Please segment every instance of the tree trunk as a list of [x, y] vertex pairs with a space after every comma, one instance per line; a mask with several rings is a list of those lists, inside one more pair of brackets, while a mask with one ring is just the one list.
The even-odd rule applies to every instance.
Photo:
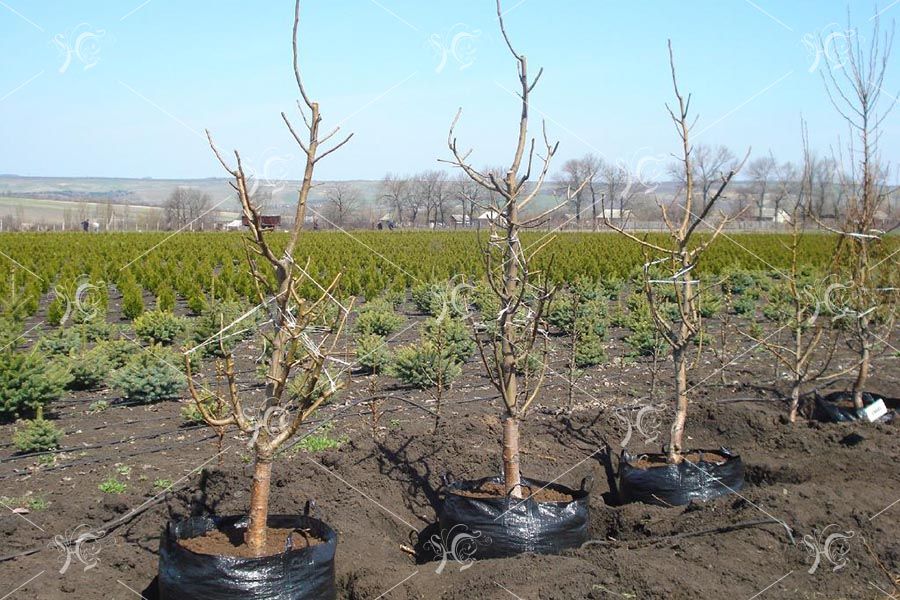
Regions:
[[863, 393], [868, 377], [870, 358], [870, 351], [867, 344], [862, 348], [861, 360], [857, 375], [853, 385], [853, 402], [855, 408], [860, 409], [864, 407], [863, 398]]
[[791, 395], [791, 400], [789, 416], [789, 420], [792, 424], [796, 423], [798, 414], [800, 395], [800, 386], [801, 382], [798, 378], [792, 386]]
[[257, 460], [254, 473], [251, 494], [249, 516], [249, 526], [244, 540], [256, 556], [262, 556], [267, 540], [267, 523], [272, 464], [271, 460]]
[[503, 455], [504, 483], [507, 494], [514, 498], [522, 499], [520, 468], [519, 433], [519, 420], [511, 416], [506, 416], [503, 421]]
[[683, 449], [683, 437], [688, 407], [687, 384], [687, 362], [684, 348], [675, 348], [673, 352], [673, 360], [675, 368], [676, 414], [671, 430], [671, 438], [668, 456], [668, 463], [679, 464], [682, 459], [681, 453]]

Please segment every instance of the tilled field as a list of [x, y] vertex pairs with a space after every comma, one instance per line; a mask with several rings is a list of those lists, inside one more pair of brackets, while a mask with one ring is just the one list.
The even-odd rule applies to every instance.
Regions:
[[[341, 598], [705, 599], [732, 598], [890, 598], [900, 571], [900, 445], [897, 435], [900, 424], [788, 424], [769, 356], [738, 340], [722, 384], [717, 360], [706, 350], [692, 376], [694, 402], [687, 429], [693, 448], [728, 447], [744, 456], [748, 482], [742, 493], [687, 507], [618, 506], [614, 473], [623, 440], [632, 452], [658, 451], [665, 431], [650, 424], [628, 436], [628, 413], [615, 408], [650, 400], [653, 365], [647, 360], [622, 361], [621, 331], [610, 333], [610, 365], [590, 369], [580, 381], [573, 415], [565, 415], [564, 357], [554, 355], [546, 387], [523, 428], [523, 472], [530, 477], [576, 486], [585, 477], [593, 477], [591, 536], [602, 543], [557, 556], [522, 556], [512, 559], [438, 563], [410, 553], [432, 534], [444, 474], [460, 479], [482, 477], [499, 472], [500, 406], [477, 360], [471, 359], [444, 400], [442, 426], [434, 433], [431, 397], [385, 378], [377, 384], [383, 413], [373, 429], [370, 380], [357, 374], [337, 400], [320, 411], [305, 433], [338, 441], [339, 448], [292, 451], [275, 465], [271, 513], [300, 514], [309, 499], [315, 499], [315, 513], [338, 530], [337, 577]], [[2, 495], [11, 503], [0, 517], [0, 555], [18, 557], [1, 562], [2, 594], [9, 598], [155, 598], [158, 538], [166, 520], [190, 514], [237, 514], [246, 512], [251, 473], [245, 439], [229, 434], [221, 442], [204, 426], [184, 426], [179, 401], [139, 407], [119, 401], [115, 391], [77, 394], [55, 404], [50, 414], [65, 431], [64, 449], [52, 459], [15, 456], [9, 441], [14, 425], [2, 425]], [[894, 403], [900, 392], [896, 356], [877, 358], [871, 389]], [[260, 393], [252, 377], [257, 349], [245, 344], [239, 351], [243, 393]], [[670, 376], [667, 363], [657, 375], [653, 401], [664, 402]], [[123, 494], [103, 493], [97, 486], [111, 474], [127, 485]], [[109, 409], [91, 414], [87, 406], [100, 397], [112, 402]], [[759, 519], [776, 521], [733, 530], [727, 526]], [[410, 327], [395, 342], [413, 341], [416, 329]], [[159, 483], [172, 482], [175, 492], [162, 494]], [[408, 327], [422, 318], [410, 313]], [[65, 551], [62, 542], [79, 540]]]

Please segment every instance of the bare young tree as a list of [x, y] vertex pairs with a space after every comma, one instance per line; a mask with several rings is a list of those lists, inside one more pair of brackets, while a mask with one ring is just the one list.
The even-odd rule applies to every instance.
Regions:
[[[249, 231], [246, 241], [248, 267], [255, 281], [259, 298], [271, 321], [270, 330], [261, 332], [272, 351], [267, 367], [264, 403], [256, 419], [237, 389], [233, 356], [226, 355], [224, 370], [228, 382], [226, 398], [218, 397], [217, 402], [227, 410], [222, 414], [212, 414], [197, 389], [191, 372], [189, 354], [185, 354], [190, 392], [205, 421], [212, 427], [236, 427], [251, 438], [255, 463], [249, 510], [249, 523], [244, 542], [259, 557], [266, 547], [269, 497], [273, 461], [278, 453], [297, 433], [308, 417], [342, 385], [328, 377], [327, 385], [322, 385], [326, 360], [334, 352], [349, 310], [342, 307], [338, 312], [337, 323], [323, 335], [316, 335], [310, 327], [315, 323], [321, 323], [339, 281], [339, 274], [324, 288], [309, 276], [309, 259], [303, 267], [293, 259], [304, 221], [315, 167], [323, 159], [343, 146], [352, 138], [352, 133], [326, 150], [323, 146], [339, 132], [339, 127], [323, 137], [320, 133], [322, 118], [319, 103], [310, 99], [302, 82], [298, 51], [298, 31], [300, 23], [300, 0], [295, 3], [292, 49], [294, 74], [302, 101], [297, 102], [306, 127], [306, 135], [301, 137], [284, 112], [282, 118], [306, 157], [304, 175], [298, 193], [294, 221], [283, 250], [271, 245], [262, 225], [258, 207], [253, 202], [240, 154], [234, 151], [235, 166], [231, 166], [217, 149], [207, 131], [210, 147], [219, 161], [234, 179], [231, 185], [237, 191], [243, 214], [249, 222]], [[300, 296], [300, 287], [309, 280], [320, 290], [320, 295], [311, 301]]]
[[840, 188], [846, 191], [844, 213], [838, 220], [838, 226], [830, 229], [839, 235], [833, 266], [837, 276], [846, 278], [840, 297], [839, 318], [844, 320], [848, 330], [848, 341], [860, 359], [852, 390], [854, 407], [864, 408], [863, 395], [870, 373], [872, 354], [892, 331], [896, 309], [896, 287], [882, 284], [897, 265], [895, 254], [889, 254], [883, 240], [886, 233], [900, 225], [896, 223], [884, 230], [877, 226], [879, 212], [885, 204], [889, 191], [886, 182], [886, 172], [880, 153], [880, 143], [883, 123], [896, 105], [896, 97], [883, 91], [894, 38], [894, 29], [882, 33], [877, 14], [873, 20], [870, 42], [864, 43], [858, 35], [851, 38], [847, 55], [840, 60], [827, 55], [822, 78], [830, 101], [849, 129], [850, 137], [846, 155], [839, 154]]
[[791, 382], [789, 412], [789, 422], [796, 423], [799, 411], [802, 388], [812, 382], [833, 379], [853, 370], [855, 366], [825, 376], [836, 350], [836, 339], [829, 339], [824, 315], [820, 315], [826, 294], [822, 276], [816, 273], [805, 273], [800, 254], [800, 250], [804, 237], [804, 215], [812, 195], [816, 160], [809, 147], [806, 125], [802, 123], [804, 157], [803, 169], [800, 183], [801, 193], [795, 199], [789, 218], [790, 236], [788, 243], [781, 242], [789, 252], [790, 264], [787, 272], [783, 273], [774, 294], [774, 302], [779, 305], [779, 322], [789, 335], [789, 340], [783, 343], [773, 335], [761, 337], [743, 333], [767, 350], [781, 366], [788, 370]]
[[[499, 302], [500, 310], [496, 317], [497, 335], [475, 334], [484, 366], [492, 383], [499, 392], [504, 406], [502, 452], [504, 486], [508, 495], [515, 498], [523, 498], [520, 469], [520, 422], [537, 396], [546, 370], [546, 361], [542, 361], [541, 372], [534, 387], [520, 387], [518, 373], [524, 370], [526, 360], [540, 334], [545, 307], [552, 294], [546, 275], [533, 268], [533, 257], [553, 238], [548, 238], [534, 248], [525, 248], [519, 232], [540, 223], [559, 206], [527, 219], [522, 218], [521, 213], [538, 195], [546, 179], [559, 143], [549, 142], [545, 125], [543, 129], [543, 156], [537, 156], [534, 137], [529, 143], [530, 94], [540, 79], [542, 70], [532, 79], [529, 75], [527, 58], [515, 50], [506, 31], [500, 0], [496, 0], [497, 17], [502, 36], [517, 65], [521, 104], [516, 145], [512, 160], [502, 177], [490, 171], [479, 171], [467, 161], [472, 152], [459, 149], [455, 131], [463, 109], [457, 113], [449, 132], [448, 145], [453, 157], [446, 162], [459, 169], [484, 189], [492, 192], [497, 201], [491, 208], [490, 238], [482, 251], [488, 285]], [[583, 184], [568, 194], [566, 201], [583, 188]], [[536, 172], [536, 178], [531, 186], [527, 185]]]
[[359, 190], [348, 182], [336, 182], [328, 185], [325, 191], [325, 196], [326, 212], [330, 221], [339, 227], [344, 227], [348, 219], [359, 206], [361, 199]]
[[[699, 303], [701, 290], [693, 272], [699, 260], [732, 218], [720, 212], [716, 225], [708, 221], [713, 209], [746, 159], [732, 168], [715, 182], [700, 178], [698, 191], [697, 173], [704, 170], [694, 164], [695, 149], [690, 142], [690, 134], [696, 123], [689, 113], [691, 96], [684, 97], [678, 86], [672, 43], [668, 42], [672, 81], [677, 104], [674, 109], [667, 104], [667, 108], [678, 133], [682, 148], [680, 178], [684, 184], [680, 196], [682, 203], [668, 208], [660, 202], [661, 214], [669, 233], [670, 243], [663, 245], [651, 242], [646, 237], [639, 237], [610, 221], [604, 207], [603, 216], [607, 226], [641, 245], [648, 257], [644, 285], [656, 329], [671, 349], [675, 374], [675, 417], [671, 430], [668, 451], [668, 463], [679, 464], [683, 459], [683, 438], [689, 404], [688, 375], [688, 354], [691, 343], [701, 332], [701, 320]], [[656, 285], [670, 285], [674, 293], [676, 312], [674, 318], [663, 313], [661, 297], [653, 291]], [[697, 230], [704, 226], [712, 230], [698, 243], [694, 242]], [[655, 270], [652, 266], [664, 271], [670, 277], [655, 279]], [[651, 260], [649, 255], [659, 255], [657, 259]]]

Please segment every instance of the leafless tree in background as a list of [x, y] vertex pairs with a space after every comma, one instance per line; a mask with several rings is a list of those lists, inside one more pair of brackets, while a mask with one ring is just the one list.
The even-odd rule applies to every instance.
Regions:
[[413, 194], [425, 209], [425, 225], [446, 224], [446, 204], [449, 198], [449, 192], [446, 172], [439, 170], [428, 170], [414, 176]]
[[605, 188], [605, 201], [608, 206], [619, 210], [620, 219], [624, 219], [625, 212], [628, 208], [632, 199], [640, 191], [638, 187], [630, 184], [631, 176], [627, 167], [619, 162], [614, 163], [601, 160], [597, 162], [599, 179]]
[[405, 211], [410, 202], [410, 197], [412, 193], [412, 185], [408, 178], [390, 173], [388, 173], [381, 183], [380, 198], [392, 210], [396, 217], [398, 223], [402, 223], [404, 220]]
[[452, 188], [461, 205], [463, 220], [463, 224], [467, 226], [473, 226], [475, 215], [475, 208], [481, 203], [485, 193], [484, 189], [470, 178], [464, 173], [460, 172], [452, 181]]
[[170, 229], [177, 229], [188, 228], [202, 230], [209, 224], [211, 218], [208, 212], [211, 208], [212, 202], [209, 195], [195, 188], [177, 187], [169, 196], [163, 205], [166, 227]]
[[[703, 144], [693, 145], [691, 165], [691, 175], [695, 185], [700, 194], [700, 201], [707, 202], [713, 190], [721, 180], [722, 176], [736, 169], [738, 162], [731, 150], [722, 145], [715, 147]], [[670, 167], [670, 173], [682, 186], [686, 184], [686, 179], [683, 164], [679, 161]]]
[[[589, 196], [587, 190], [580, 184], [592, 177], [596, 171], [596, 160], [593, 156], [589, 155], [583, 158], [570, 159], [564, 163], [557, 177], [557, 181], [560, 191], [573, 190], [579, 191], [572, 194], [571, 201], [576, 226], [580, 227], [582, 216], [588, 207], [584, 206]], [[596, 205], [591, 201], [592, 214], [596, 223]]]
[[[808, 172], [805, 159], [802, 173], [793, 162], [788, 161], [778, 164], [776, 167], [771, 196], [771, 204], [777, 217], [783, 211], [789, 215], [793, 214], [797, 204], [796, 200], [808, 194], [808, 188], [804, 189], [805, 178], [801, 174]], [[798, 217], [802, 223], [805, 219], [805, 211], [800, 211]], [[791, 202], [792, 197], [795, 201]]]
[[[677, 464], [683, 460], [683, 437], [689, 402], [688, 391], [688, 351], [693, 341], [701, 332], [701, 320], [699, 303], [701, 290], [694, 271], [698, 261], [732, 218], [721, 213], [715, 224], [708, 222], [712, 209], [722, 198], [727, 187], [746, 160], [740, 162], [716, 180], [712, 179], [710, 163], [701, 167], [694, 164], [697, 148], [690, 144], [690, 133], [696, 122], [689, 114], [691, 96], [683, 96], [678, 86], [672, 44], [669, 40], [669, 53], [672, 81], [677, 102], [674, 109], [667, 105], [670, 116], [677, 129], [682, 146], [680, 180], [684, 183], [676, 204], [668, 208], [663, 203], [659, 204], [662, 216], [670, 235], [658, 245], [627, 231], [607, 218], [607, 213], [604, 205], [603, 218], [607, 226], [641, 245], [648, 257], [645, 269], [645, 288], [656, 329], [671, 349], [675, 374], [675, 419], [672, 426], [667, 461]], [[662, 309], [663, 301], [654, 290], [655, 285], [671, 285], [674, 293], [676, 313], [672, 316]], [[702, 227], [713, 230], [698, 243], [694, 243], [697, 230]], [[733, 164], [729, 152], [721, 155], [715, 166]], [[669, 277], [655, 279], [657, 269], [662, 271]], [[698, 199], [696, 178], [699, 173], [707, 173], [699, 177], [700, 195]], [[657, 260], [651, 260], [650, 255], [658, 255]]]
[[[249, 270], [254, 279], [260, 301], [268, 314], [271, 326], [259, 331], [272, 351], [267, 365], [264, 412], [259, 419], [251, 419], [243, 397], [237, 392], [233, 356], [226, 357], [224, 370], [228, 381], [228, 395], [218, 398], [219, 405], [229, 408], [226, 415], [212, 415], [195, 388], [190, 369], [190, 357], [185, 354], [190, 391], [198, 409], [210, 426], [220, 428], [232, 426], [253, 437], [251, 442], [255, 463], [250, 497], [249, 522], [244, 541], [257, 557], [262, 555], [266, 546], [272, 463], [278, 452], [293, 438], [307, 418], [339, 389], [340, 383], [327, 378], [328, 384], [321, 386], [325, 362], [334, 351], [349, 311], [348, 307], [339, 307], [337, 322], [324, 337], [309, 330], [312, 323], [322, 322], [341, 275], [324, 285], [315, 282], [309, 274], [309, 259], [304, 267], [294, 261], [294, 254], [304, 222], [315, 168], [320, 161], [346, 144], [353, 134], [325, 150], [324, 145], [338, 134], [340, 127], [320, 137], [322, 118], [319, 103], [310, 99], [302, 82], [298, 52], [298, 32], [300, 20], [300, 0], [295, 3], [293, 35], [293, 64], [295, 78], [302, 100], [297, 103], [307, 130], [302, 137], [284, 112], [281, 117], [306, 157], [304, 173], [298, 193], [293, 223], [284, 249], [271, 247], [261, 222], [261, 213], [253, 202], [240, 154], [234, 151], [235, 167], [230, 166], [215, 146], [208, 131], [209, 143], [218, 160], [234, 179], [231, 185], [238, 192], [243, 214], [249, 222], [249, 233], [245, 239]], [[300, 295], [300, 285], [312, 281], [322, 293], [310, 301]], [[288, 381], [294, 382], [288, 393]]]
[[[896, 252], [889, 254], [882, 237], [899, 226], [896, 222], [884, 228], [879, 224], [879, 211], [885, 204], [889, 191], [879, 147], [883, 123], [896, 105], [897, 97], [883, 91], [894, 37], [894, 28], [882, 34], [876, 13], [869, 42], [863, 42], [858, 35], [850, 37], [847, 56], [836, 57], [826, 53], [823, 81], [830, 100], [850, 130], [850, 139], [846, 153], [838, 156], [841, 177], [840, 188], [846, 191], [844, 211], [834, 232], [840, 235], [834, 258], [834, 271], [840, 278], [846, 278], [839, 307], [840, 315], [849, 329], [848, 341], [859, 356], [859, 366], [852, 388], [854, 406], [858, 409], [863, 407], [863, 393], [868, 380], [872, 354], [892, 332], [897, 303], [896, 282], [889, 281], [897, 272]], [[820, 46], [828, 48], [823, 38]]]
[[764, 210], [767, 204], [767, 195], [770, 190], [770, 186], [774, 177], [776, 168], [776, 162], [772, 154], [752, 160], [747, 167], [750, 187], [753, 191], [753, 197], [756, 208], [758, 222], [764, 220]]
[[352, 214], [359, 206], [361, 198], [359, 190], [351, 183], [347, 182], [336, 182], [328, 185], [325, 191], [325, 201], [327, 218], [336, 225], [343, 228]]

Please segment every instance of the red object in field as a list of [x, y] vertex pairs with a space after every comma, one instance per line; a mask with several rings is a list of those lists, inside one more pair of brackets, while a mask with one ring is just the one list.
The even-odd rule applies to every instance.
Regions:
[[[260, 215], [259, 220], [262, 229], [274, 229], [281, 224], [281, 215]], [[242, 222], [244, 226], [249, 226], [250, 223], [248, 218], [245, 214], [242, 218]]]

